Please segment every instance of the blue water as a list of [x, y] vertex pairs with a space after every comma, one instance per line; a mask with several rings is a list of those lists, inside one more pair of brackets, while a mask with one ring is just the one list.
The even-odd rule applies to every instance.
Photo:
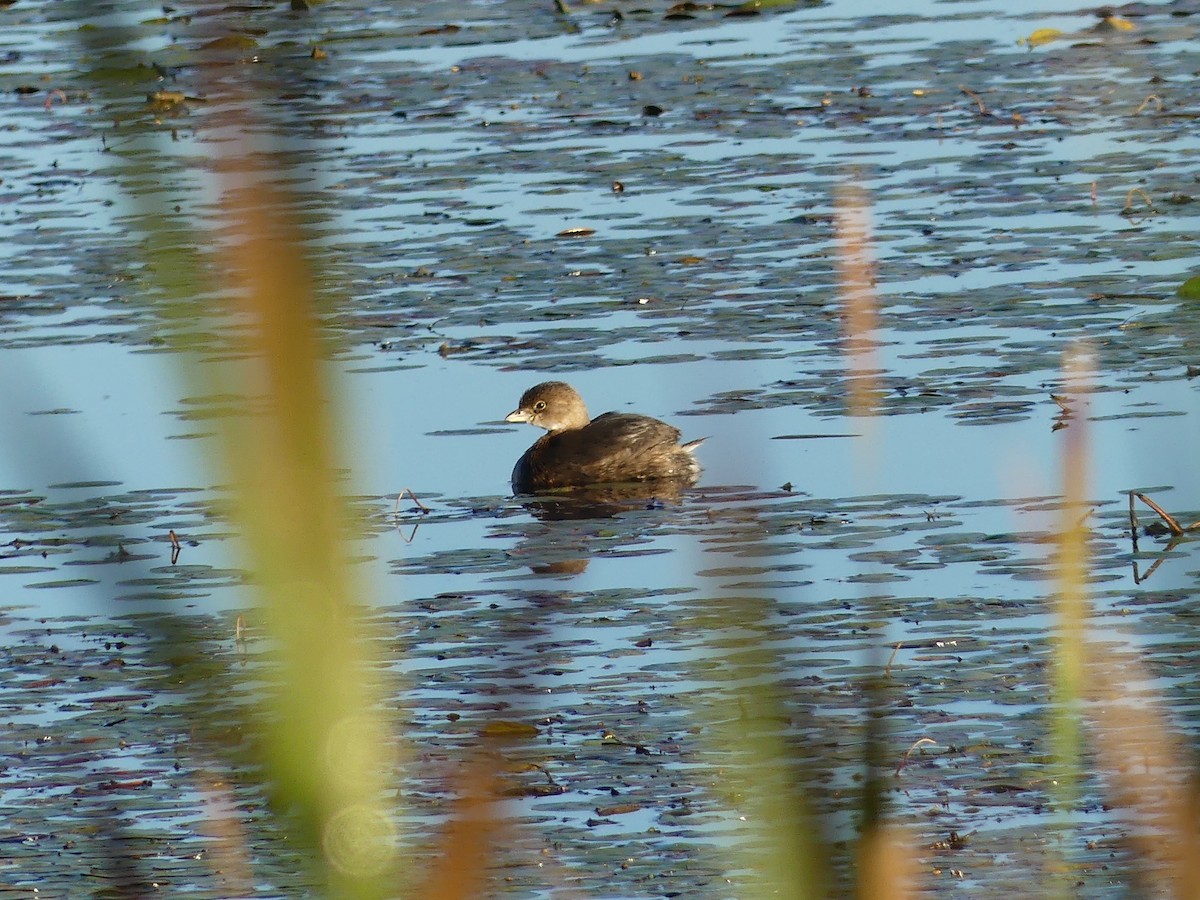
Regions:
[[[998, 859], [1021, 876], [1057, 865], [1019, 843], [1045, 826], [1032, 801], [985, 794], [991, 778], [1044, 798], [1045, 719], [1065, 438], [1085, 435], [1094, 634], [1115, 656], [1132, 648], [1148, 666], [1129, 683], [1159, 690], [1172, 724], [1193, 737], [1196, 542], [1143, 538], [1140, 572], [1163, 560], [1148, 582], [1134, 584], [1124, 492], [1141, 488], [1189, 522], [1200, 504], [1199, 431], [1195, 309], [1172, 292], [1193, 270], [1195, 128], [1173, 112], [1196, 108], [1193, 27], [1187, 17], [1140, 16], [1133, 36], [1096, 36], [1091, 13], [1047, 12], [1038, 1], [925, 3], [897, 12], [840, 0], [742, 19], [662, 23], [659, 9], [609, 28], [610, 10], [427, 4], [418, 8], [321, 4], [304, 17], [245, 10], [258, 29], [257, 61], [207, 69], [194, 50], [214, 24], [158, 23], [122, 4], [93, 24], [134, 23], [137, 57], [165, 65], [168, 78], [108, 94], [79, 71], [78, 25], [52, 4], [22, 2], [2, 12], [0, 79], [36, 87], [0, 108], [0, 256], [7, 275], [0, 298], [0, 501], [0, 585], [13, 677], [5, 687], [14, 788], [2, 801], [30, 813], [21, 846], [73, 814], [65, 785], [151, 774], [158, 787], [123, 807], [141, 836], [206, 848], [207, 764], [163, 749], [188, 743], [194, 716], [146, 684], [149, 612], [177, 614], [215, 671], [213, 696], [254, 695], [265, 637], [240, 572], [240, 543], [218, 505], [227, 498], [195, 369], [224, 364], [170, 350], [146, 265], [145, 228], [123, 188], [198, 227], [194, 241], [219, 260], [221, 183], [211, 160], [235, 136], [224, 91], [278, 72], [290, 89], [269, 93], [265, 121], [284, 130], [298, 162], [285, 174], [297, 192], [331, 296], [322, 306], [336, 347], [328, 363], [346, 490], [365, 524], [352, 549], [382, 630], [380, 670], [411, 679], [391, 697], [417, 750], [405, 789], [429, 805], [395, 813], [425, 833], [444, 816], [444, 772], [490, 717], [540, 722], [540, 739], [511, 750], [513, 779], [540, 767], [570, 787], [561, 798], [520, 796], [514, 870], [534, 897], [578, 874], [583, 895], [608, 889], [626, 851], [651, 875], [614, 882], [626, 897], [662, 884], [720, 897], [752, 868], [728, 851], [756, 838], [754, 814], [720, 792], [747, 747], [711, 736], [760, 726], [749, 686], [780, 686], [793, 706], [789, 738], [828, 751], [828, 781], [850, 795], [860, 764], [861, 683], [891, 655], [890, 753], [930, 735], [941, 754], [905, 771], [894, 815], [913, 827], [926, 870], [947, 862], [928, 848], [952, 829], [973, 833], [976, 848], [950, 860], [999, 892]], [[590, 522], [545, 522], [510, 495], [508, 473], [536, 432], [501, 421], [527, 387], [549, 377], [571, 380], [592, 409], [647, 412], [702, 438], [703, 478], [679, 503]], [[836, 187], [850, 180], [866, 189], [880, 318], [873, 355], [886, 415], [848, 416], [833, 221]], [[1093, 391], [1085, 403], [1061, 372], [1062, 356], [1082, 338], [1093, 355]], [[146, 737], [109, 709], [127, 690], [155, 697], [155, 732]], [[264, 884], [288, 894], [297, 870], [278, 847], [257, 856]], [[147, 109], [143, 94], [159, 86], [207, 99], [173, 111]], [[611, 823], [587, 823], [617, 790], [645, 804]], [[1123, 834], [1116, 815], [1071, 811], [1090, 838]], [[1074, 35], [1029, 51], [1015, 42], [1044, 27]], [[1146, 190], [1156, 208], [1122, 215], [1130, 188]], [[558, 848], [556, 880], [542, 880], [542, 840]], [[1071, 396], [1077, 416], [1063, 424], [1052, 393]], [[417, 35], [452, 20], [464, 26], [455, 36]], [[1134, 110], [1155, 90], [1168, 114]], [[849, 836], [854, 817], [842, 807], [830, 819]], [[1112, 851], [1102, 839], [1088, 864], [1107, 865]], [[330, 50], [325, 65], [307, 60], [311, 42]], [[580, 225], [596, 231], [580, 241], [556, 237]], [[237, 802], [258, 809], [251, 778]], [[1079, 869], [1102, 894], [1109, 876]], [[237, 612], [253, 637], [239, 647]], [[689, 827], [681, 797], [701, 811]]]

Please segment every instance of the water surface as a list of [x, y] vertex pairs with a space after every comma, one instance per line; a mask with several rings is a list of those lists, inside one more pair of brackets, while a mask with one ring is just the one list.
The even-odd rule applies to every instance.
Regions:
[[[355, 551], [374, 591], [365, 601], [412, 763], [399, 782], [398, 822], [419, 839], [444, 817], [453, 766], [480, 745], [498, 761], [516, 825], [495, 863], [497, 892], [525, 895], [737, 897], [758, 821], [732, 782], [761, 734], [795, 748], [803, 788], [841, 855], [853, 841], [865, 724], [863, 683], [884, 669], [889, 763], [927, 737], [889, 786], [890, 818], [909, 826], [923, 887], [997, 894], [1046, 880], [1062, 856], [1087, 896], [1123, 895], [1133, 882], [1128, 824], [1095, 781], [1065, 810], [1047, 787], [1049, 670], [1064, 434], [1088, 428], [1092, 630], [1117, 651], [1135, 649], [1176, 730], [1196, 740], [1196, 542], [1146, 538], [1132, 554], [1124, 492], [1142, 488], [1187, 521], [1198, 519], [1197, 313], [1174, 289], [1196, 270], [1196, 11], [1182, 4], [1128, 11], [1134, 30], [1098, 29], [1095, 16], [1019, 2], [928, 3], [886, 16], [874, 5], [840, 0], [727, 19], [719, 8], [670, 19], [667, 6], [553, 9], [552, 4], [322, 4], [303, 14], [268, 5], [189, 19], [118, 2], [81, 25], [56, 3], [21, 3], [4, 10], [0, 151], [5, 161], [0, 329], [4, 454], [0, 457], [8, 831], [12, 883], [72, 895], [103, 893], [106, 879], [165, 884], [215, 898], [233, 891], [212, 809], [235, 810], [260, 894], [298, 896], [308, 877], [256, 781], [245, 720], [267, 653], [206, 436], [237, 398], [198, 395], [168, 337], [183, 325], [163, 312], [133, 197], [166, 199], [182, 222], [215, 229], [214, 149], [230, 138], [228, 88], [239, 79], [267, 91], [259, 129], [283, 135], [322, 279], [349, 492], [364, 524]], [[682, 498], [600, 519], [556, 520], [509, 494], [510, 466], [536, 435], [499, 422], [532, 382], [570, 379], [594, 410], [635, 410], [671, 419], [689, 438], [706, 436], [702, 482]], [[836, 190], [851, 180], [870, 198], [879, 306], [877, 415], [851, 416], [833, 223]], [[1063, 353], [1082, 339], [1094, 359], [1093, 398], [1069, 421], [1051, 396], [1077, 393], [1060, 372]], [[253, 33], [256, 45], [214, 65], [199, 47], [232, 29]], [[496, 744], [485, 736], [496, 720], [534, 725], [537, 734]], [[159, 88], [192, 98], [164, 110], [145, 102]], [[1045, 27], [1066, 35], [1031, 49], [1016, 42]], [[137, 66], [115, 50], [132, 26]], [[761, 709], [764, 683], [783, 699]], [[411, 489], [432, 512], [395, 497]]]

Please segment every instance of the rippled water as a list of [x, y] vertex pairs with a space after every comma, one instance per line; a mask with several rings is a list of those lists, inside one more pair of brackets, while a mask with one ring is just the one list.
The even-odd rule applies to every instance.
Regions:
[[[212, 149], [231, 134], [224, 98], [235, 81], [266, 86], [263, 128], [284, 134], [327, 290], [323, 315], [338, 343], [329, 363], [343, 398], [347, 485], [364, 524], [356, 550], [375, 590], [370, 605], [403, 736], [414, 749], [398, 820], [420, 836], [442, 821], [453, 763], [482, 743], [498, 761], [517, 822], [495, 864], [496, 890], [521, 895], [738, 897], [744, 859], [726, 851], [754, 839], [730, 771], [759, 734], [795, 747], [810, 804], [826, 815], [835, 854], [849, 852], [865, 734], [863, 681], [886, 667], [887, 748], [894, 762], [925, 737], [889, 788], [890, 817], [910, 826], [923, 885], [994, 893], [1043, 882], [1062, 854], [1088, 896], [1119, 895], [1132, 883], [1127, 824], [1092, 782], [1075, 808], [1051, 814], [1046, 721], [1062, 441], [1071, 428], [1089, 430], [1093, 629], [1116, 649], [1136, 647], [1179, 732], [1196, 741], [1196, 542], [1147, 538], [1131, 553], [1125, 491], [1145, 490], [1188, 522], [1198, 518], [1197, 307], [1173, 293], [1196, 269], [1196, 6], [1128, 6], [1129, 31], [1101, 29], [1090, 12], [1044, 14], [1041, 3], [924, 3], [899, 15], [840, 0], [728, 18], [716, 7], [669, 18], [667, 4], [631, 8], [535, 4], [321, 4], [302, 14], [271, 6], [165, 14], [123, 2], [97, 7], [84, 29], [66, 5], [21, 2], [0, 12], [2, 239], [0, 529], [5, 646], [3, 795], [11, 883], [74, 896], [100, 893], [114, 880], [229, 894], [212, 806], [234, 808], [263, 894], [302, 893], [307, 875], [253, 779], [244, 716], [266, 656], [204, 436], [234, 398], [194, 396], [164, 338], [180, 325], [162, 312], [129, 195], [167, 197], [183, 221], [208, 221], [216, 204]], [[526, 386], [548, 377], [571, 379], [595, 411], [634, 409], [673, 420], [689, 438], [706, 436], [702, 482], [684, 497], [602, 518], [564, 520], [508, 494], [508, 471], [534, 435], [499, 423]], [[869, 192], [877, 263], [879, 416], [851, 417], [832, 224], [836, 186], [851, 180]], [[1062, 353], [1085, 338], [1097, 367], [1090, 408], [1061, 429]], [[198, 48], [233, 27], [256, 40], [218, 67]], [[488, 741], [496, 720], [535, 725], [537, 736]], [[786, 717], [756, 707], [761, 683], [776, 685]], [[109, 48], [130, 26], [141, 68]], [[160, 87], [192, 98], [166, 110], [145, 102]], [[1016, 42], [1045, 27], [1066, 34], [1032, 50]], [[190, 741], [200, 709], [214, 734]], [[394, 500], [407, 487], [432, 511]]]

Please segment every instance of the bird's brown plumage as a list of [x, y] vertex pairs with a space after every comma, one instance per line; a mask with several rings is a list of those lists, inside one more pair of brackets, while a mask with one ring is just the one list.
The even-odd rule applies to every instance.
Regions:
[[609, 412], [589, 421], [585, 405], [573, 388], [562, 382], [545, 382], [530, 389], [522, 396], [518, 409], [508, 415], [507, 422], [526, 422], [547, 429], [548, 433], [537, 440], [517, 462], [512, 474], [513, 489], [519, 493], [574, 487], [654, 480], [667, 480], [691, 484], [698, 478], [700, 467], [692, 454], [702, 439], [679, 445], [680, 432], [671, 425], [644, 415]]

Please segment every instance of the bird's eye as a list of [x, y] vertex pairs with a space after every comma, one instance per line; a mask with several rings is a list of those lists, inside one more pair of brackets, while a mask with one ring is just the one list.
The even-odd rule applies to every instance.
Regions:
[[539, 412], [544, 410], [546, 406], [545, 401], [538, 400], [534, 405], [533, 408], [535, 412]]

